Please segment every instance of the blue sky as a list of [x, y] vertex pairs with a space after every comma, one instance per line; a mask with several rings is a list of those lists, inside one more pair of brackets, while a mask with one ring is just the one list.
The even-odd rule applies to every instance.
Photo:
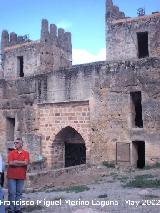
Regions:
[[[105, 13], [105, 0], [0, 0], [0, 32], [2, 29], [6, 29], [10, 32], [15, 32], [22, 35], [29, 34], [31, 40], [35, 40], [39, 39], [40, 33], [41, 19], [44, 18], [48, 19], [49, 23], [53, 23], [61, 27], [65, 28], [66, 31], [70, 31], [72, 33], [72, 37], [73, 55], [78, 54], [85, 57], [82, 61], [87, 62], [88, 58], [94, 61], [97, 57], [99, 60], [103, 59], [105, 52], [105, 25], [104, 21]], [[137, 16], [137, 8], [144, 7], [146, 11], [146, 14], [151, 14], [152, 11], [160, 11], [160, 0], [136, 0], [132, 1], [124, 0], [113, 0], [113, 3], [118, 6], [119, 6], [120, 10], [125, 12], [126, 16], [134, 17]], [[73, 63], [82, 63], [80, 61]]]

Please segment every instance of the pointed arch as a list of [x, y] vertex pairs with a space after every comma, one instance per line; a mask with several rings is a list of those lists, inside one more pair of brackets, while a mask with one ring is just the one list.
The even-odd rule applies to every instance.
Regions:
[[52, 160], [53, 166], [54, 168], [58, 168], [65, 167], [73, 166], [83, 164], [87, 163], [86, 162], [86, 149], [85, 142], [83, 138], [75, 129], [70, 126], [66, 126], [66, 127], [60, 130], [56, 135], [53, 141], [52, 146], [52, 156], [53, 162]]

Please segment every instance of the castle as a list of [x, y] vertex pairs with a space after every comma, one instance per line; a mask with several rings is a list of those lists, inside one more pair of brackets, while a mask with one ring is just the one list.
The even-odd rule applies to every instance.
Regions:
[[53, 24], [48, 25], [48, 20], [42, 20], [41, 33], [40, 41], [32, 41], [24, 36], [19, 36], [15, 33], [2, 32], [1, 43], [0, 100], [0, 132], [1, 150], [6, 155], [8, 150], [12, 148], [14, 139], [22, 136], [25, 146], [29, 151], [31, 156], [32, 172], [46, 169], [49, 170], [67, 168], [83, 164], [90, 165], [99, 163], [105, 161], [109, 163], [125, 166], [131, 166], [140, 168], [160, 161], [159, 152], [160, 154], [160, 13], [156, 12], [149, 15], [145, 15], [132, 18], [125, 17], [124, 13], [120, 11], [118, 7], [113, 4], [112, 0], [106, 0], [106, 13], [105, 17], [106, 29], [106, 61], [72, 66], [72, 52], [71, 33], [66, 32], [62, 29], [59, 29]]

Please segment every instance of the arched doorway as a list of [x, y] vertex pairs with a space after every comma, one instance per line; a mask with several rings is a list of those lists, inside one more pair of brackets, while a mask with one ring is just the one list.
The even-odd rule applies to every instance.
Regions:
[[54, 141], [53, 142], [53, 149], [55, 150], [53, 153], [54, 162], [53, 160], [54, 167], [58, 168], [63, 167], [68, 167], [83, 164], [87, 163], [86, 162], [86, 149], [85, 142], [81, 135], [73, 128], [68, 126], [61, 130], [56, 136]]

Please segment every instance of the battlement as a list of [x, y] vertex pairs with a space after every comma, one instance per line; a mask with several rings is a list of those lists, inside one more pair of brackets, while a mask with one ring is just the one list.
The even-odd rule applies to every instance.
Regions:
[[30, 42], [30, 40], [27, 35], [21, 36], [20, 34], [19, 36], [14, 32], [8, 33], [8, 31], [7, 30], [3, 30], [1, 37], [1, 48], [2, 50], [7, 47], [13, 46], [18, 44], [27, 43], [25, 42]]
[[[44, 44], [54, 45], [68, 52], [72, 52], [71, 35], [71, 33], [69, 32], [65, 32], [65, 30], [61, 28], [58, 29], [56, 25], [54, 24], [48, 24], [48, 20], [44, 19], [42, 19], [41, 26], [41, 32], [40, 41], [43, 45]], [[27, 35], [21, 36], [22, 35], [18, 35], [14, 32], [9, 33], [7, 30], [3, 30], [1, 37], [1, 48], [3, 53], [4, 48], [26, 43], [31, 42]]]
[[40, 41], [44, 44], [48, 44], [52, 45], [53, 44], [63, 49], [68, 52], [71, 52], [72, 50], [71, 37], [71, 33], [69, 32], [65, 32], [65, 30], [61, 28], [58, 29], [56, 25], [54, 24], [50, 24], [49, 26], [48, 20], [44, 19], [42, 19], [41, 26], [41, 36]]
[[14, 32], [9, 33], [5, 29], [2, 33], [1, 38], [1, 65], [4, 75], [4, 79], [16, 79], [17, 77], [21, 77], [39, 74], [40, 73], [46, 73], [52, 70], [58, 70], [61, 68], [69, 68], [72, 64], [72, 55], [71, 32], [65, 32], [65, 30], [61, 28], [57, 29], [57, 26], [54, 24], [48, 24], [48, 20], [42, 19], [41, 25], [41, 29], [40, 40], [35, 41], [31, 41], [27, 36], [19, 36]]

